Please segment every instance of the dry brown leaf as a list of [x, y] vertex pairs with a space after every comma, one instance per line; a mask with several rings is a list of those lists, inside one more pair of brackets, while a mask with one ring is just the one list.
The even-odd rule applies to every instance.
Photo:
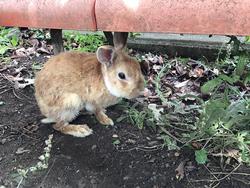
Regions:
[[182, 161], [175, 170], [176, 172], [176, 178], [179, 180], [183, 179], [185, 175], [185, 168], [184, 170], [186, 162], [187, 161]]
[[39, 41], [36, 39], [31, 39], [27, 41], [29, 42], [28, 43], [34, 47], [35, 48], [37, 48], [39, 44]]
[[20, 149], [19, 147], [15, 153], [18, 155], [28, 152], [30, 152], [30, 150], [25, 149], [22, 147], [20, 147]]
[[174, 85], [175, 88], [180, 88], [186, 86], [190, 80], [186, 80], [182, 82], [176, 82]]
[[196, 69], [190, 71], [189, 73], [189, 77], [199, 78], [204, 76], [204, 70], [198, 67], [194, 68]]
[[34, 83], [34, 79], [24, 79], [22, 80], [26, 83], [20, 83], [16, 81], [15, 84], [14, 88], [15, 87], [17, 89], [22, 89], [26, 87], [27, 86], [35, 84]]
[[184, 66], [180, 64], [177, 63], [175, 66], [175, 68], [177, 72], [179, 75], [183, 75], [187, 73], [187, 71], [186, 71]]

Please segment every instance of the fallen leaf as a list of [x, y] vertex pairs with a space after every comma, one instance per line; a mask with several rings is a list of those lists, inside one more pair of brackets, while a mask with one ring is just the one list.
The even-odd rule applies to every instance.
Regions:
[[45, 42], [43, 41], [41, 44], [43, 45], [41, 47], [37, 49], [37, 52], [41, 52], [49, 54], [51, 54], [51, 52]]
[[28, 43], [34, 47], [35, 48], [37, 48], [39, 44], [39, 41], [36, 39], [31, 39], [27, 41], [29, 42]]
[[14, 58], [19, 57], [26, 57], [26, 53], [25, 48], [20, 48], [15, 51], [15, 54]]
[[204, 70], [198, 67], [194, 68], [196, 69], [190, 71], [189, 73], [189, 77], [191, 77], [198, 78], [203, 77], [204, 73]]
[[182, 161], [175, 170], [176, 172], [176, 178], [179, 180], [183, 179], [185, 175], [185, 170], [184, 170], [186, 162], [187, 161]]
[[174, 84], [174, 87], [179, 88], [186, 86], [190, 80], [186, 80], [182, 82], [178, 82]]
[[200, 143], [196, 142], [192, 142], [191, 144], [194, 149], [199, 150], [201, 149], [202, 145]]
[[26, 87], [27, 86], [35, 84], [34, 83], [34, 79], [24, 79], [22, 80], [26, 83], [20, 83], [17, 81], [15, 82], [15, 86], [13, 86], [17, 89], [22, 89]]
[[25, 152], [30, 152], [30, 150], [26, 150], [22, 147], [20, 147], [20, 149], [19, 147], [15, 153], [19, 155], [20, 154], [27, 153]]
[[112, 137], [114, 138], [118, 138], [118, 135], [117, 134], [113, 134]]
[[176, 63], [175, 68], [178, 74], [181, 75], [181, 76], [186, 74], [188, 72], [186, 71], [184, 66], [178, 63]]
[[158, 65], [153, 65], [153, 70], [155, 70], [157, 72], [162, 69], [162, 66]]

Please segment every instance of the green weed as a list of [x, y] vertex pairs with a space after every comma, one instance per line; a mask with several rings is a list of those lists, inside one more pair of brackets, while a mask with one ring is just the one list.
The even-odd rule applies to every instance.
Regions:
[[[201, 97], [188, 95], [183, 96], [175, 99], [174, 101], [166, 98], [162, 86], [165, 74], [170, 70], [172, 64], [165, 64], [161, 70], [157, 74], [154, 80], [155, 90], [162, 103], [168, 106], [166, 110], [159, 112], [157, 105], [148, 112], [148, 108], [137, 109], [133, 107], [129, 107], [127, 113], [132, 123], [141, 129], [145, 126], [146, 119], [150, 119], [161, 133], [164, 147], [166, 147], [170, 150], [176, 150], [186, 147], [190, 147], [194, 149], [195, 159], [199, 164], [204, 164], [209, 160], [209, 156], [220, 156], [232, 158], [239, 162], [250, 164], [250, 132], [249, 128], [250, 120], [250, 104], [249, 91], [245, 88], [249, 88], [250, 72], [250, 61], [248, 55], [243, 55], [232, 57], [229, 52], [225, 59], [220, 59], [220, 63], [217, 67], [219, 74], [214, 76], [211, 80], [207, 81], [201, 88], [201, 92], [205, 94], [209, 94], [210, 98], [205, 101]], [[182, 105], [182, 102], [185, 97], [191, 97], [196, 99], [196, 103], [191, 105]], [[236, 151], [237, 155], [233, 155], [231, 151]]]
[[99, 46], [103, 45], [105, 40], [104, 36], [97, 34], [82, 34], [78, 32], [70, 32], [68, 31], [63, 33], [64, 35], [65, 46], [66, 50], [77, 50], [85, 52], [95, 52]]
[[4, 27], [0, 27], [0, 57], [2, 57], [10, 50], [14, 49], [18, 46], [20, 41], [19, 42], [19, 37], [20, 31], [16, 28], [8, 28], [8, 29]]

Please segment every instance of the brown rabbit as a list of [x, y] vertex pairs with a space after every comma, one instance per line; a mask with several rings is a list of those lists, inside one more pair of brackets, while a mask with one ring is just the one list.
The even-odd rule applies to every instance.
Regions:
[[117, 103], [119, 98], [124, 98], [131, 99], [143, 93], [144, 89], [144, 79], [138, 62], [127, 54], [124, 49], [125, 49], [127, 37], [127, 33], [114, 33], [114, 47], [110, 46], [102, 46], [98, 48], [96, 54], [75, 52], [65, 52], [53, 57], [46, 63], [41, 71], [37, 75], [35, 81], [35, 96], [41, 111], [46, 118], [42, 120], [42, 123], [54, 123], [53, 128], [60, 132], [78, 137], [84, 137], [89, 135], [93, 132], [86, 124], [80, 125], [69, 124], [79, 113], [84, 108], [88, 111], [95, 114], [96, 118], [101, 124], [108, 125], [114, 125], [113, 121], [105, 113], [105, 108], [109, 106]]

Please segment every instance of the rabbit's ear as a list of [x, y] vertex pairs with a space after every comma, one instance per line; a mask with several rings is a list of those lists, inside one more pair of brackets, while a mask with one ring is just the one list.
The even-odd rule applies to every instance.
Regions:
[[112, 64], [114, 55], [114, 48], [111, 46], [102, 46], [98, 48], [96, 52], [96, 55], [98, 60], [101, 64], [105, 64], [106, 66], [110, 66]]
[[114, 46], [116, 50], [121, 50], [125, 48], [126, 46], [128, 36], [128, 32], [114, 32], [113, 43], [114, 41]]

